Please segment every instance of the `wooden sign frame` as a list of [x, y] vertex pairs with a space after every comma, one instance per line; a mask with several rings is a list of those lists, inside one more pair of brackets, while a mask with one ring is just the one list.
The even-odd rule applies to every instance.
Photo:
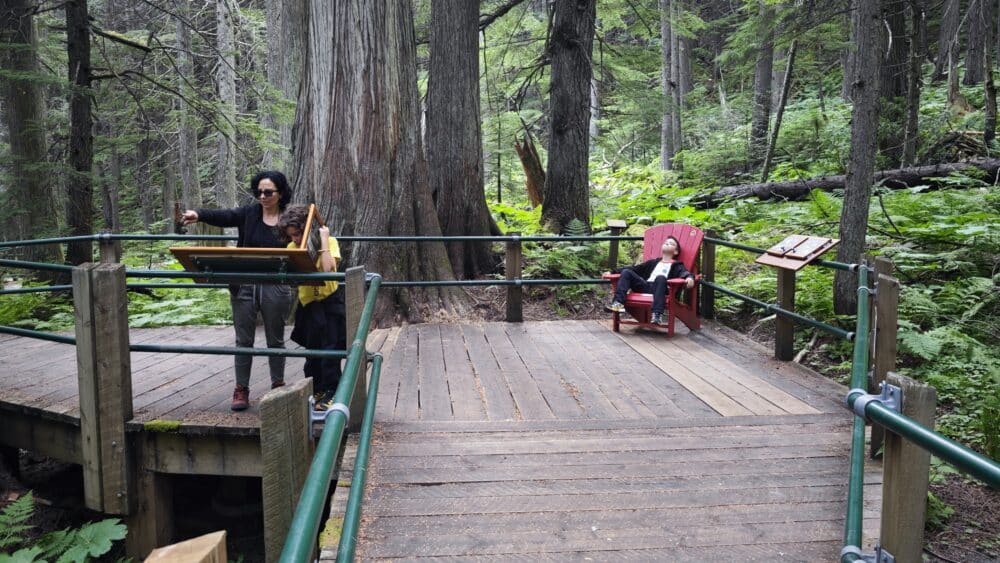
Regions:
[[767, 249], [765, 253], [758, 257], [755, 262], [793, 271], [797, 271], [831, 249], [839, 243], [839, 239], [802, 235], [789, 235], [778, 243]]
[[[317, 252], [320, 247], [318, 237], [318, 226], [314, 229], [315, 223], [323, 224], [318, 216], [314, 205], [310, 205], [304, 233], [310, 233], [306, 248], [213, 247], [182, 246], [169, 248], [171, 252], [188, 272], [264, 273], [314, 273], [318, 271], [315, 266]], [[299, 285], [323, 285], [325, 281], [303, 281]], [[207, 279], [193, 276], [196, 283], [206, 283]], [[268, 283], [254, 280], [253, 283]]]

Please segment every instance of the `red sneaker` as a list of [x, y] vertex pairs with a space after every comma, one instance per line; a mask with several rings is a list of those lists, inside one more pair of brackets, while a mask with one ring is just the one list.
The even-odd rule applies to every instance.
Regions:
[[237, 384], [234, 391], [231, 407], [231, 410], [236, 411], [241, 411], [246, 410], [249, 406], [249, 389], [248, 387]]
[[285, 382], [283, 381], [273, 381], [271, 384], [271, 388], [272, 390], [281, 387], [285, 386]]

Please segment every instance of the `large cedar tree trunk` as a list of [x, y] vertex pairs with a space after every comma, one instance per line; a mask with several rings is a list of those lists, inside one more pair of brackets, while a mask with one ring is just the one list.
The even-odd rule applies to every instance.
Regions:
[[949, 60], [957, 62], [959, 55], [960, 0], [943, 0], [938, 39], [938, 47], [932, 81], [941, 81], [949, 70]]
[[918, 134], [919, 130], [919, 106], [922, 81], [922, 63], [924, 58], [925, 36], [926, 27], [925, 22], [925, 0], [907, 0], [907, 9], [911, 38], [908, 59], [906, 98], [903, 149], [901, 163], [902, 167], [915, 165]]
[[[485, 198], [480, 110], [478, 32], [479, 0], [436, 0], [432, 5], [426, 127], [425, 138], [430, 185], [434, 197], [442, 234], [446, 236], [490, 235], [490, 217]], [[452, 242], [447, 244], [449, 258], [456, 277], [472, 278], [493, 268], [490, 242]]]
[[748, 169], [753, 169], [760, 165], [766, 153], [772, 101], [771, 94], [772, 77], [774, 54], [774, 9], [772, 5], [761, 1], [759, 5], [758, 32], [759, 42], [757, 50], [754, 78], [754, 89], [749, 148]]
[[[864, 250], [868, 219], [869, 205], [875, 167], [876, 149], [880, 99], [878, 88], [882, 55], [885, 47], [879, 0], [866, 0], [857, 3], [855, 22], [856, 28], [852, 34], [856, 39], [857, 47], [851, 97], [853, 102], [850, 150], [842, 211], [839, 228], [840, 243], [836, 259], [843, 262], [857, 262]], [[850, 314], [855, 311], [857, 302], [857, 273], [837, 271], [835, 275], [834, 308], [837, 314]]]
[[909, 65], [908, 60], [911, 38], [906, 29], [906, 12], [907, 0], [883, 0], [883, 26], [888, 28], [887, 52], [880, 69], [881, 121], [882, 123], [879, 146], [881, 154], [893, 167], [898, 166], [902, 160], [905, 137], [907, 78]]
[[[266, 0], [265, 5], [267, 24], [267, 70], [268, 82], [279, 90], [283, 99], [294, 101], [297, 97], [303, 62], [307, 3], [300, 0]], [[277, 132], [276, 140], [280, 148], [266, 150], [264, 157], [264, 167], [282, 169], [289, 163], [292, 144], [292, 124], [280, 117], [279, 112], [274, 109], [264, 112], [265, 124]], [[285, 100], [279, 100], [278, 104], [283, 105]]]
[[992, 48], [991, 34], [994, 0], [970, 0], [966, 15], [967, 43], [965, 72], [962, 83], [966, 85], [980, 84], [985, 76], [985, 61], [986, 49]]
[[549, 48], [551, 67], [549, 150], [541, 220], [544, 226], [554, 232], [562, 232], [568, 223], [577, 218], [590, 230], [589, 197], [589, 91], [592, 74], [591, 56], [596, 12], [596, 0], [556, 0]]
[[[90, 30], [86, 0], [69, 0], [65, 4], [67, 35], [68, 74], [71, 87], [69, 97], [70, 127], [69, 152], [69, 167], [67, 179], [66, 218], [70, 236], [89, 235], [93, 233], [93, 190], [92, 183], [93, 141], [91, 103]], [[69, 263], [76, 265], [91, 261], [93, 257], [91, 241], [75, 241], [68, 244], [66, 258]]]
[[[187, 0], [176, 0], [175, 4], [177, 12], [175, 42], [177, 49], [177, 63], [180, 76], [176, 85], [177, 91], [183, 95], [177, 97], [176, 103], [178, 119], [178, 132], [177, 149], [179, 174], [181, 185], [181, 204], [186, 210], [203, 206], [203, 199], [197, 170], [198, 166], [196, 119], [192, 112], [189, 100], [193, 93], [189, 83], [194, 74], [192, 56], [192, 43], [188, 21], [189, 13]], [[197, 223], [187, 228], [201, 225]]]
[[[37, 38], [32, 15], [35, 3], [25, 0], [10, 0], [5, 8], [0, 9], [0, 42], [6, 46], [0, 50], [0, 69], [20, 74], [23, 78], [5, 78], [0, 86], [0, 95], [3, 99], [4, 121], [8, 129], [11, 161], [9, 177], [18, 179], [8, 186], [8, 210], [11, 214], [4, 232], [13, 239], [22, 240], [56, 235], [58, 227], [54, 197], [49, 174], [45, 174], [46, 158], [45, 99], [42, 89], [29, 75], [39, 72], [37, 56]], [[22, 256], [28, 260], [58, 263], [62, 261], [62, 253], [58, 245], [24, 247]]]
[[674, 156], [676, 152], [674, 145], [673, 124], [673, 112], [677, 111], [672, 104], [673, 78], [671, 74], [671, 45], [672, 34], [670, 18], [671, 10], [671, 0], [660, 0], [661, 39], [662, 47], [661, 70], [661, 86], [664, 103], [664, 107], [661, 125], [661, 140], [660, 155], [661, 169], [668, 170], [672, 169]]
[[[413, 16], [409, 3], [344, 0], [311, 3], [307, 59], [296, 119], [297, 136], [295, 162], [297, 198], [314, 201], [335, 235], [409, 236], [414, 235], [439, 236], [440, 229], [429, 186], [420, 133]], [[368, 271], [380, 273], [387, 281], [454, 279], [445, 246], [439, 242], [411, 243], [355, 243], [345, 250], [346, 266], [364, 265]], [[376, 310], [375, 321], [383, 325], [397, 318], [419, 320], [439, 312], [465, 314], [468, 304], [464, 293], [455, 287], [439, 287], [424, 289], [385, 289]], [[318, 168], [310, 162], [315, 154], [321, 158]]]
[[215, 202], [218, 207], [224, 208], [233, 207], [236, 202], [235, 126], [236, 112], [236, 93], [234, 24], [238, 16], [238, 7], [233, 0], [216, 0], [217, 37], [216, 42], [218, 56], [216, 73], [217, 89], [219, 100], [219, 112], [217, 140], [217, 158], [215, 172]]

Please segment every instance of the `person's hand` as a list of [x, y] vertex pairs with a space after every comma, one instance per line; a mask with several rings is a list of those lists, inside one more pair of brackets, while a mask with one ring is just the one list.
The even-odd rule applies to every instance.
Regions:
[[610, 271], [606, 271], [602, 273], [602, 277], [610, 276], [611, 274], [611, 272]]
[[187, 210], [182, 214], [181, 219], [183, 224], [186, 225], [198, 222], [199, 216], [197, 212], [193, 210]]
[[328, 227], [324, 225], [325, 226], [320, 226], [318, 230], [321, 238], [321, 240], [326, 241], [330, 235], [330, 231]]
[[690, 277], [686, 278], [686, 287], [689, 289], [693, 287], [695, 282], [694, 278]]

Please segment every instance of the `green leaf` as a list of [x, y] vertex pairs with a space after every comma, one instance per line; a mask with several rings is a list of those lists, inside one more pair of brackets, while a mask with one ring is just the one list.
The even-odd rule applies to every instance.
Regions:
[[19, 550], [10, 555], [4, 554], [0, 554], [0, 563], [47, 563], [46, 560], [37, 558], [42, 554], [43, 550], [38, 547], [32, 547]]
[[113, 542], [125, 538], [127, 531], [126, 526], [117, 519], [107, 519], [100, 522], [84, 525], [76, 534], [76, 540], [73, 546], [57, 559], [57, 563], [84, 563], [88, 557], [98, 557], [111, 550]]

